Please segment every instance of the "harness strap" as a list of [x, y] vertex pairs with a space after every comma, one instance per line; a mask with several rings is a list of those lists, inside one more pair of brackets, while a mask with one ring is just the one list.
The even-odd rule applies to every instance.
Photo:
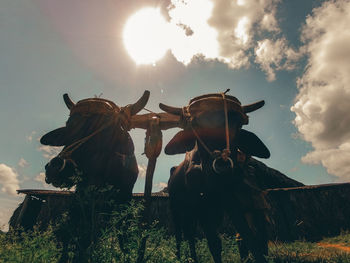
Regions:
[[[225, 119], [225, 131], [226, 145], [226, 149], [222, 150], [221, 152], [216, 150], [213, 152], [208, 148], [204, 142], [200, 137], [193, 127], [190, 121], [190, 126], [193, 132], [197, 139], [210, 156], [214, 158], [218, 158], [221, 154], [221, 158], [225, 161], [226, 161], [228, 160], [231, 153], [230, 150], [230, 142], [229, 133], [228, 116], [227, 103], [225, 95], [231, 89], [227, 89], [225, 92], [221, 93], [223, 100]], [[232, 162], [231, 158], [229, 161]]]
[[228, 161], [232, 162], [232, 161], [229, 157], [231, 153], [230, 150], [230, 143], [229, 132], [228, 117], [227, 102], [225, 96], [225, 94], [231, 89], [227, 89], [225, 92], [221, 93], [223, 100], [224, 107], [225, 121], [225, 129], [226, 145], [226, 149], [223, 150], [221, 156], [224, 161], [230, 160]]
[[193, 132], [197, 139], [203, 147], [208, 153], [210, 156], [214, 158], [215, 157], [213, 152], [210, 151], [210, 150], [202, 140], [198, 134], [193, 127], [191, 123], [190, 122], [190, 126]]
[[228, 92], [229, 90], [230, 89], [226, 90], [227, 91], [223, 93], [221, 93], [223, 100], [224, 105], [225, 121], [225, 125], [226, 141], [226, 148], [229, 152], [230, 148], [230, 142], [229, 133], [228, 118], [227, 101], [226, 102], [225, 96], [226, 92]]
[[112, 120], [104, 125], [102, 127], [91, 134], [73, 143], [65, 148], [59, 155], [59, 157], [63, 157], [70, 158], [71, 154], [76, 150], [83, 144], [91, 138], [108, 127], [109, 126], [116, 120], [117, 121], [119, 121], [119, 115], [117, 115], [117, 118], [113, 120]]

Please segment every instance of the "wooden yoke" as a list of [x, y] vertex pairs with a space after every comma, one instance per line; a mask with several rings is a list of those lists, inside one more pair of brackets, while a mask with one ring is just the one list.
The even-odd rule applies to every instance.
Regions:
[[161, 151], [162, 147], [162, 130], [166, 130], [172, 128], [179, 127], [183, 127], [185, 124], [181, 116], [179, 116], [163, 112], [161, 113], [150, 113], [139, 115], [135, 115], [131, 117], [130, 125], [129, 129], [137, 128], [146, 129], [146, 135], [145, 146], [144, 151], [148, 159], [148, 163], [146, 175], [146, 179], [144, 195], [147, 203], [150, 198], [152, 192], [153, 176], [157, 159]]
[[146, 131], [146, 135], [144, 152], [148, 158], [148, 162], [146, 174], [146, 178], [144, 194], [147, 203], [150, 198], [152, 192], [153, 176], [156, 164], [156, 161], [162, 149], [162, 132], [160, 126], [160, 118], [155, 115], [149, 120], [149, 125]]
[[150, 127], [150, 123], [153, 122], [154, 117], [158, 118], [159, 122], [158, 123], [159, 127], [161, 130], [165, 130], [178, 127], [183, 128], [184, 125], [181, 116], [171, 114], [163, 112], [161, 113], [150, 113], [139, 115], [135, 115], [131, 117], [130, 125], [129, 129], [137, 128], [146, 129], [146, 130]]
[[[179, 124], [183, 122], [180, 116], [175, 115], [167, 113], [149, 113], [147, 114], [139, 115], [135, 115], [131, 117], [130, 126], [129, 128], [139, 128], [146, 129], [146, 133], [144, 153], [145, 153], [148, 159], [148, 163], [146, 173], [146, 178], [144, 194], [145, 204], [145, 208], [143, 218], [145, 228], [149, 228], [150, 218], [150, 211], [151, 197], [153, 182], [153, 177], [156, 165], [157, 159], [161, 152], [162, 148], [162, 130], [171, 129], [169, 128], [179, 127]], [[138, 251], [137, 263], [141, 263], [144, 262], [145, 251], [148, 234], [142, 237]]]

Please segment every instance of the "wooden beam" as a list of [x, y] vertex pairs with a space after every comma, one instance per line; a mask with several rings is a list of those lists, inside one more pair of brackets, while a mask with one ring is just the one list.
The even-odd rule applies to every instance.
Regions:
[[183, 122], [181, 117], [176, 115], [171, 114], [162, 112], [163, 113], [150, 113], [139, 115], [135, 115], [131, 117], [130, 126], [131, 129], [138, 128], [144, 129], [148, 129], [150, 125], [150, 124], [154, 118], [158, 118], [159, 120], [159, 127], [161, 130], [165, 130], [178, 127], [182, 127], [183, 126]]

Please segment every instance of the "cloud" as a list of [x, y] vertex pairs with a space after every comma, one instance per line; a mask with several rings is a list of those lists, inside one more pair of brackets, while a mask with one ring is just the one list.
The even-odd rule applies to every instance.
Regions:
[[13, 213], [14, 209], [14, 208], [10, 207], [12, 208], [1, 208], [0, 211], [0, 230], [4, 231], [8, 231], [9, 229], [9, 227], [8, 222]]
[[26, 136], [26, 140], [29, 142], [31, 142], [33, 138], [33, 137], [36, 133], [36, 131], [32, 131], [31, 134]]
[[255, 62], [260, 65], [261, 69], [267, 74], [267, 80], [272, 81], [276, 79], [275, 72], [277, 70], [286, 70], [290, 71], [295, 69], [296, 63], [301, 57], [303, 52], [297, 51], [288, 46], [288, 44], [285, 38], [281, 38], [274, 41], [269, 39], [265, 39], [257, 42], [257, 46], [255, 49], [255, 56], [256, 54]]
[[274, 8], [271, 13], [266, 13], [263, 17], [260, 25], [261, 29], [272, 32], [276, 32], [276, 33], [280, 32], [280, 27], [279, 29], [278, 24], [276, 18], [276, 8]]
[[17, 198], [9, 197], [0, 197], [0, 201], [1, 205], [0, 210], [0, 230], [4, 231], [8, 231], [9, 230], [9, 226], [8, 224], [9, 220], [12, 215], [14, 211], [19, 205], [19, 203], [23, 201], [23, 197], [21, 197], [17, 196]]
[[[170, 24], [172, 24], [175, 37], [171, 41], [172, 45], [171, 50], [176, 59], [186, 65], [190, 63], [195, 56], [199, 56], [205, 59], [215, 59], [227, 64], [231, 68], [236, 69], [250, 66], [250, 59], [255, 56], [255, 63], [259, 64], [262, 70], [266, 72], [269, 81], [275, 80], [275, 70], [293, 70], [297, 60], [299, 60], [302, 54], [289, 46], [286, 39], [282, 37], [274, 40], [280, 32], [276, 17], [276, 11], [279, 0], [267, 0], [263, 1], [255, 0], [241, 0], [237, 1], [217, 0], [210, 1], [196, 0], [187, 1], [179, 0], [173, 0], [169, 10]], [[265, 39], [259, 40], [264, 33], [269, 33], [272, 39]], [[250, 51], [255, 49], [255, 54]]]
[[18, 176], [16, 172], [10, 167], [4, 164], [0, 164], [0, 185], [2, 186], [1, 191], [10, 195], [12, 195], [16, 196], [17, 194], [16, 190], [19, 189], [19, 185]]
[[[255, 0], [243, 0], [237, 1], [215, 0], [212, 15], [209, 21], [210, 25], [218, 31], [218, 39], [220, 51], [220, 55], [225, 62], [233, 68], [237, 68], [248, 65], [249, 49], [254, 47], [256, 43], [254, 39], [261, 33], [261, 29], [270, 32], [279, 31], [275, 17], [278, 1], [272, 0], [261, 1]], [[240, 63], [239, 59], [244, 59], [244, 61]]]
[[350, 181], [350, 143], [343, 143], [338, 147], [326, 149], [317, 149], [309, 153], [302, 158], [302, 162], [313, 164], [321, 164], [327, 168], [328, 173], [335, 175], [339, 178], [339, 181]]
[[[36, 181], [42, 184], [43, 187], [50, 190], [57, 190], [57, 188], [52, 186], [52, 185], [46, 183], [45, 179], [45, 175], [46, 176], [44, 172], [40, 172], [35, 178], [35, 182]], [[67, 188], [63, 188], [60, 190], [64, 190], [75, 191], [76, 187], [75, 184], [73, 187]]]
[[[256, 60], [254, 51], [258, 46], [258, 41], [262, 41], [268, 36], [273, 40], [280, 39], [282, 34], [277, 16], [277, 10], [282, 0], [170, 0], [161, 2], [159, 7], [166, 18], [164, 26], [166, 33], [156, 34], [157, 44], [164, 43], [158, 49], [169, 50], [178, 61], [186, 65], [197, 58], [208, 60], [220, 61], [226, 64], [232, 69], [247, 68]], [[118, 63], [114, 61], [123, 61], [128, 63], [129, 59], [125, 60], [127, 54], [123, 52], [118, 53], [117, 60], [114, 53], [116, 46], [109, 41], [104, 46], [96, 39], [88, 38], [91, 34], [102, 36], [108, 35], [112, 32], [122, 35], [123, 23], [111, 30], [110, 21], [115, 21], [115, 10], [109, 8], [100, 13], [104, 7], [94, 2], [97, 8], [90, 8], [88, 12], [79, 12], [79, 22], [75, 17], [77, 12], [86, 7], [78, 5], [74, 7], [66, 4], [52, 4], [45, 1], [40, 1], [44, 11], [53, 19], [53, 23], [69, 42], [74, 51], [91, 67], [100, 74], [113, 80], [121, 81], [115, 71], [127, 73], [125, 63]], [[132, 12], [136, 11], [136, 6], [132, 5], [131, 9], [120, 8], [119, 18], [126, 21]], [[99, 27], [91, 21], [91, 15], [98, 17]], [[174, 63], [180, 72], [184, 69], [181, 65]], [[82, 27], [89, 28], [89, 33], [81, 30]], [[142, 32], [147, 32], [149, 29], [144, 22], [145, 27]], [[117, 48], [121, 48], [122, 41], [118, 41]], [[272, 68], [272, 71], [285, 69], [281, 68]], [[63, 19], [62, 13], [70, 19]], [[171, 76], [178, 76], [173, 70]], [[100, 60], [105, 61], [101, 67]], [[149, 34], [154, 35], [156, 29]], [[133, 77], [129, 81], [136, 81]], [[148, 57], [147, 51], [143, 54]], [[84, 44], [88, 41], [89, 45]], [[166, 6], [169, 1], [170, 5]]]
[[51, 186], [47, 184], [45, 180], [45, 173], [43, 172], [40, 173], [35, 177], [35, 181], [37, 181], [41, 183], [42, 183], [42, 184], [45, 188], [49, 188]]
[[168, 11], [170, 19], [169, 24], [170, 35], [169, 44], [172, 53], [176, 59], [186, 65], [189, 64], [194, 56], [200, 55], [207, 59], [214, 59], [218, 57], [218, 52], [217, 31], [207, 23], [212, 13], [213, 6], [212, 2], [208, 1], [199, 0], [183, 1], [173, 0]]
[[51, 159], [55, 157], [62, 151], [63, 147], [55, 147], [44, 145], [42, 145], [37, 149], [43, 153], [43, 157], [50, 160]]
[[155, 189], [155, 191], [159, 191], [165, 188], [166, 186], [167, 188], [167, 183], [163, 182], [158, 182], [160, 183], [156, 183], [153, 185]]
[[22, 168], [23, 168], [29, 165], [29, 164], [25, 159], [21, 158], [18, 163], [18, 166]]
[[291, 109], [296, 115], [294, 122], [304, 140], [310, 142], [314, 149], [302, 158], [303, 162], [315, 164], [321, 163], [329, 173], [339, 177], [339, 181], [350, 180], [350, 147], [349, 143], [350, 135], [350, 69], [350, 26], [350, 2], [343, 0], [325, 2], [321, 7], [314, 9], [312, 14], [307, 19], [302, 31], [302, 37], [308, 57], [308, 62], [305, 73], [298, 81], [299, 92]]
[[140, 165], [138, 165], [139, 174], [137, 175], [141, 178], [145, 178], [146, 176], [146, 174], [147, 166], [142, 164]]

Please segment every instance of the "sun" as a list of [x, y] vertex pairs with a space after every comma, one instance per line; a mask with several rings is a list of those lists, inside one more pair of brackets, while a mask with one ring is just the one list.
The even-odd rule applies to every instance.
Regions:
[[169, 47], [169, 39], [166, 38], [169, 33], [169, 25], [160, 12], [160, 9], [154, 8], [143, 8], [130, 17], [126, 22], [123, 33], [123, 39], [126, 50], [132, 58], [137, 64], [153, 64], [164, 56]]

